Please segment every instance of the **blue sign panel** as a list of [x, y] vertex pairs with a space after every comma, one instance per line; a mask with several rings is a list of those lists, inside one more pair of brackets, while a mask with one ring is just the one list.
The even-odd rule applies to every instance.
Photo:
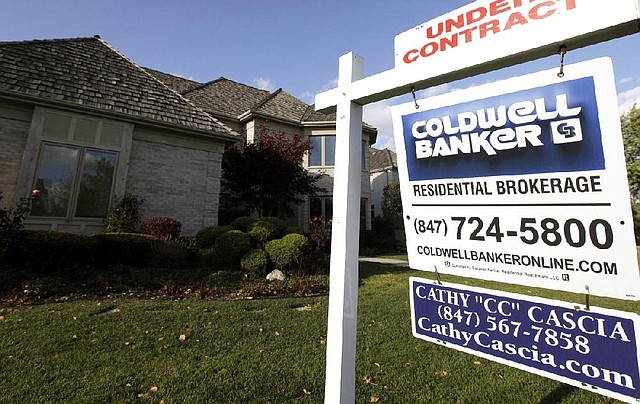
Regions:
[[457, 285], [439, 285], [425, 279], [411, 278], [412, 326], [415, 337], [438, 343], [444, 343], [448, 346], [589, 390], [597, 387], [599, 393], [620, 399], [640, 399], [640, 376], [637, 345], [638, 318], [636, 314], [592, 307], [588, 310], [581, 310], [567, 303], [526, 296]]
[[473, 101], [404, 115], [402, 121], [409, 177], [410, 181], [456, 178], [488, 177], [502, 175], [513, 175], [600, 170], [605, 169], [605, 163], [593, 76], [576, 79]]

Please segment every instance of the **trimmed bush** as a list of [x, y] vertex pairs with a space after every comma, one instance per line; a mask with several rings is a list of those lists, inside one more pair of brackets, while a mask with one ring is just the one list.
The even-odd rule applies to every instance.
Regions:
[[244, 272], [250, 275], [257, 276], [266, 275], [269, 263], [269, 257], [266, 251], [259, 249], [255, 249], [250, 251], [241, 259], [240, 264]]
[[243, 231], [241, 232], [246, 232], [249, 226], [250, 225], [258, 219], [256, 218], [246, 216], [242, 216], [234, 220], [230, 225], [233, 229]]
[[251, 244], [250, 237], [245, 233], [238, 230], [230, 230], [217, 238], [212, 248], [208, 249], [203, 252], [203, 261], [206, 266], [211, 267], [225, 268], [229, 267], [240, 268], [240, 260], [247, 252], [251, 250]]
[[281, 230], [275, 224], [270, 221], [259, 219], [248, 226], [247, 233], [251, 238], [253, 240], [260, 244], [265, 242], [277, 238], [281, 234]]
[[264, 217], [259, 218], [259, 220], [264, 221], [266, 221], [274, 225], [275, 225], [279, 232], [279, 235], [284, 235], [287, 228], [287, 226], [285, 222], [277, 217], [266, 216]]
[[195, 239], [197, 247], [204, 249], [211, 248], [214, 244], [217, 238], [221, 235], [233, 229], [231, 226], [214, 226], [204, 228], [197, 232]]
[[43, 273], [50, 273], [63, 268], [91, 265], [92, 261], [91, 246], [86, 237], [70, 233], [54, 231], [20, 230], [12, 233], [4, 246], [5, 250], [3, 260], [14, 264], [25, 265]]
[[142, 233], [161, 238], [165, 238], [169, 237], [176, 238], [180, 236], [182, 226], [180, 222], [176, 219], [168, 217], [149, 217], [142, 222], [141, 227]]
[[266, 244], [265, 249], [269, 255], [271, 261], [275, 264], [278, 269], [292, 268], [301, 264], [306, 256], [309, 254], [311, 248], [311, 244], [308, 238], [303, 235], [293, 233], [285, 235], [282, 239], [272, 240]]
[[195, 251], [190, 240], [186, 239], [166, 238], [153, 241], [151, 245], [151, 266], [162, 268], [183, 268], [197, 260]]
[[158, 239], [149, 235], [129, 233], [103, 233], [94, 235], [88, 238], [95, 242], [95, 265], [101, 267], [116, 265], [149, 266], [152, 262], [152, 243]]

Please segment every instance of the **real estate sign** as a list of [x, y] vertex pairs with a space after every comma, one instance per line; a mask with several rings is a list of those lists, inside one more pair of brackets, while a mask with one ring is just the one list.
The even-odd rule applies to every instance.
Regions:
[[412, 268], [574, 292], [589, 292], [596, 295], [635, 300], [640, 299], [640, 283], [612, 66], [610, 59], [604, 58], [564, 67], [565, 75], [558, 78], [558, 68], [418, 101], [418, 110], [413, 102], [394, 107], [393, 115], [409, 260]]
[[410, 291], [413, 335], [418, 338], [440, 344], [569, 384], [632, 403], [640, 397], [640, 367], [637, 346], [639, 338], [639, 318], [637, 314], [592, 307], [587, 310], [580, 309], [574, 304], [497, 291], [452, 284], [439, 285], [429, 280], [412, 277], [410, 281]]

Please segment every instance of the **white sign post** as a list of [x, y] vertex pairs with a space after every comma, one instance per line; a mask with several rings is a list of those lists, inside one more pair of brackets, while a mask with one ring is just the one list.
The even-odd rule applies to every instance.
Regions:
[[[337, 137], [332, 240], [330, 297], [325, 395], [325, 403], [353, 403], [355, 396], [355, 360], [357, 296], [357, 263], [359, 228], [355, 223], [359, 220], [360, 176], [360, 153], [362, 105], [409, 93], [412, 89], [419, 90], [458, 79], [552, 55], [563, 45], [572, 49], [631, 34], [640, 31], [640, 0], [611, 0], [605, 3], [591, 0], [582, 1], [560, 0], [556, 3], [565, 3], [565, 11], [553, 18], [553, 29], [545, 29], [545, 35], [540, 35], [540, 26], [536, 18], [527, 19], [527, 23], [518, 24], [520, 10], [504, 13], [511, 1], [480, 0], [458, 10], [463, 11], [469, 8], [485, 8], [494, 19], [485, 21], [485, 25], [496, 19], [504, 22], [497, 45], [478, 40], [467, 42], [462, 28], [459, 32], [468, 46], [460, 47], [467, 54], [484, 54], [489, 47], [503, 50], [503, 52], [493, 52], [486, 58], [472, 58], [470, 63], [464, 58], [450, 61], [445, 57], [437, 65], [428, 62], [429, 58], [423, 56], [421, 62], [386, 71], [367, 78], [362, 78], [363, 60], [352, 54], [341, 56], [339, 84], [337, 88], [317, 95], [315, 101], [316, 111], [328, 111], [338, 109], [336, 132]], [[521, 36], [534, 39], [514, 55], [512, 49], [504, 45], [517, 28]], [[539, 7], [534, 14], [527, 13], [528, 17], [547, 15]], [[419, 55], [428, 38], [425, 32], [418, 51]], [[604, 9], [607, 16], [603, 23], [598, 22]], [[535, 3], [517, 1], [512, 4]]]
[[[346, 99], [337, 103], [335, 176], [333, 194], [334, 211], [333, 209], [330, 278], [329, 317], [327, 335], [325, 403], [353, 403], [355, 399], [355, 356], [357, 315], [359, 228], [361, 187], [361, 157], [362, 107]], [[363, 77], [363, 59], [351, 53], [341, 57], [339, 61], [339, 85], [345, 85]]]

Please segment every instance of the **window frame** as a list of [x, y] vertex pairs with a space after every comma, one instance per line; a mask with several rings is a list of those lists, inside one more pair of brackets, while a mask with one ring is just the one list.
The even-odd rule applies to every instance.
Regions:
[[[85, 160], [85, 152], [91, 150], [116, 154], [114, 170], [109, 197], [109, 209], [112, 205], [115, 197], [124, 194], [128, 172], [128, 165], [132, 142], [134, 124], [96, 115], [68, 111], [35, 105], [19, 176], [17, 192], [18, 197], [28, 197], [34, 189], [42, 162], [44, 145], [53, 145], [79, 149], [79, 157], [76, 162], [76, 170], [73, 180], [73, 191], [70, 195], [66, 216], [38, 216], [30, 215], [24, 223], [34, 228], [48, 228], [52, 230], [76, 228], [83, 232], [84, 226], [101, 226], [104, 217], [91, 217], [75, 216], [80, 186], [82, 165]], [[54, 135], [45, 132], [45, 120], [49, 114], [63, 116], [71, 120], [66, 134], [64, 129], [59, 131]], [[90, 120], [96, 123], [96, 133], [92, 141], [74, 139], [76, 124], [80, 120]], [[106, 144], [100, 144], [102, 133], [108, 134]], [[116, 144], [113, 137], [114, 133], [118, 135], [120, 142]], [[113, 132], [114, 127], [122, 127], [121, 137], [119, 131]], [[107, 132], [102, 132], [105, 127]]]
[[[314, 153], [315, 147], [309, 150], [308, 157], [308, 167], [313, 168], [324, 168], [335, 167], [335, 158], [336, 136], [335, 134], [318, 134], [316, 135], [310, 135], [309, 139], [313, 146], [313, 139], [320, 139], [320, 165], [312, 164], [312, 155], [316, 154]], [[331, 156], [333, 160], [333, 164], [327, 164], [327, 148], [326, 143], [327, 138], [333, 138], [333, 156]]]

